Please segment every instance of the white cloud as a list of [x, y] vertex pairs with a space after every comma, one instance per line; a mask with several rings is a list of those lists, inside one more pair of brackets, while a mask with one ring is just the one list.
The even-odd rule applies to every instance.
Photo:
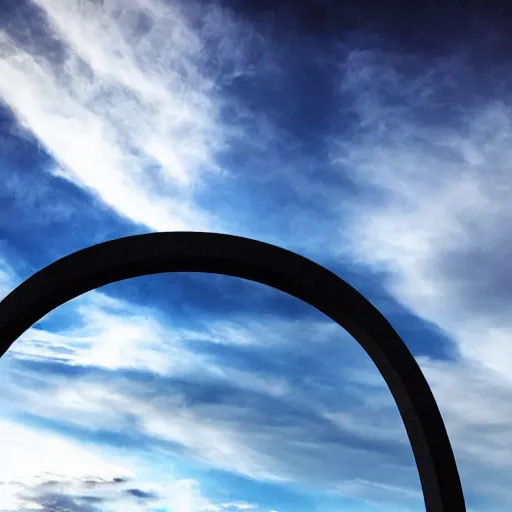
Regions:
[[220, 505], [222, 509], [247, 510], [252, 510], [256, 508], [256, 505], [252, 503], [242, 502], [231, 502], [227, 503], [223, 503]]
[[339, 325], [329, 319], [324, 318], [320, 319], [300, 318], [291, 319], [278, 317], [273, 314], [259, 315], [257, 319], [251, 316], [240, 321], [235, 320], [228, 322], [220, 320], [211, 322], [208, 327], [208, 334], [204, 337], [205, 341], [222, 344], [235, 344], [243, 346], [259, 346], [274, 347], [286, 344], [294, 344], [298, 346], [306, 343], [311, 344], [325, 345], [339, 339], [348, 339], [348, 335]]
[[19, 282], [16, 274], [13, 268], [4, 260], [0, 258], [0, 301], [11, 292]]
[[[512, 325], [504, 313], [511, 298], [507, 287], [512, 249], [505, 227], [512, 219], [512, 209], [509, 199], [512, 170], [508, 158], [512, 141], [512, 113], [505, 104], [493, 102], [466, 110], [461, 123], [455, 127], [449, 124], [437, 128], [422, 124], [417, 115], [418, 104], [406, 96], [404, 102], [410, 110], [396, 114], [379, 95], [378, 89], [361, 94], [359, 113], [363, 120], [363, 134], [343, 147], [338, 161], [349, 167], [362, 183], [375, 187], [384, 195], [370, 203], [361, 203], [353, 208], [350, 251], [361, 261], [391, 272], [388, 285], [393, 294], [420, 316], [434, 322], [456, 337], [461, 355], [483, 363], [506, 376], [511, 376], [510, 368], [504, 362], [508, 344], [502, 342], [509, 336]], [[436, 92], [436, 83], [418, 80], [419, 84], [410, 85], [406, 76], [394, 78], [402, 81], [394, 86], [398, 89], [430, 89]], [[370, 105], [381, 104], [370, 120], [366, 102], [366, 94], [371, 98]], [[378, 128], [383, 125], [387, 128], [383, 135]], [[480, 343], [483, 336], [487, 343]]]
[[512, 501], [512, 495], [507, 477], [512, 470], [512, 412], [511, 408], [512, 386], [510, 379], [505, 379], [493, 369], [471, 361], [463, 360], [456, 363], [448, 363], [422, 358], [419, 362], [432, 387], [442, 412], [454, 449], [466, 494], [477, 500], [474, 505], [474, 510], [503, 510], [503, 505]]
[[[175, 377], [194, 375], [203, 379], [228, 382], [237, 387], [275, 396], [285, 396], [290, 390], [285, 379], [238, 370], [227, 365], [218, 364], [187, 346], [187, 342], [194, 340], [210, 343], [240, 344], [240, 336], [247, 336], [248, 332], [235, 323], [227, 322], [221, 326], [217, 321], [205, 325], [203, 330], [198, 331], [170, 326], [154, 310], [119, 299], [115, 299], [100, 292], [90, 292], [62, 306], [71, 325], [63, 329], [32, 327], [17, 340], [8, 352], [17, 359], [46, 360], [77, 366], [104, 368], [109, 370], [132, 369]], [[277, 343], [287, 343], [285, 334], [297, 332], [297, 328], [284, 322], [275, 321], [272, 329], [267, 322], [258, 323], [259, 330], [250, 333], [259, 335], [268, 344], [268, 332], [272, 330], [272, 340]], [[302, 334], [318, 329], [320, 337], [323, 331], [313, 323], [306, 322]], [[45, 320], [53, 318], [51, 313]]]
[[422, 360], [422, 366], [441, 406], [463, 475], [465, 488], [490, 500], [510, 493], [501, 475], [504, 467], [510, 468], [508, 448], [512, 441], [508, 409], [512, 397], [510, 344], [512, 329], [509, 312], [511, 303], [512, 247], [507, 227], [512, 222], [510, 149], [512, 145], [512, 112], [505, 101], [489, 100], [463, 104], [459, 94], [453, 94], [468, 65], [462, 58], [445, 59], [420, 71], [418, 62], [380, 52], [354, 51], [344, 72], [344, 92], [351, 95], [361, 126], [337, 146], [335, 163], [350, 173], [365, 192], [349, 208], [347, 245], [342, 249], [360, 262], [386, 273], [389, 291], [416, 314], [440, 326], [454, 342], [459, 360], [450, 363]]
[[367, 503], [377, 504], [383, 500], [383, 496], [390, 493], [396, 500], [396, 495], [403, 495], [409, 498], [418, 499], [422, 498], [421, 490], [415, 490], [405, 487], [385, 484], [356, 478], [356, 479], [346, 481], [341, 483], [337, 486], [337, 490], [344, 495], [359, 499]]
[[[374, 439], [387, 440], [393, 443], [409, 443], [406, 433], [405, 428], [402, 423], [397, 421], [396, 415], [393, 409], [394, 405], [392, 402], [391, 397], [387, 396], [381, 407], [370, 407], [366, 404], [358, 408], [352, 407], [339, 411], [326, 410], [325, 416], [335, 424], [340, 426], [344, 431], [350, 432], [369, 439]], [[385, 413], [389, 412], [385, 409], [391, 408], [394, 412], [389, 415], [383, 413], [383, 406]]]
[[126, 478], [131, 478], [134, 473], [118, 465], [109, 463], [100, 457], [96, 452], [80, 448], [74, 443], [53, 435], [40, 433], [22, 425], [9, 422], [8, 420], [1, 419], [2, 441], [1, 447], [3, 464], [0, 470], [0, 480], [4, 482], [10, 480], [21, 480], [26, 483], [35, 482], [44, 475], [55, 475], [64, 474], [71, 479], [85, 479], [99, 476], [101, 479], [109, 481], [117, 477]]
[[[39, 327], [31, 329], [10, 350], [13, 359], [46, 360], [94, 368], [121, 369], [131, 368], [154, 373], [155, 382], [148, 388], [123, 378], [122, 374], [69, 376], [54, 374], [45, 377], [12, 365], [4, 375], [9, 391], [2, 399], [4, 411], [20, 411], [93, 431], [138, 432], [148, 438], [180, 445], [188, 456], [206, 465], [254, 478], [278, 482], [304, 482], [310, 485], [333, 489], [340, 480], [349, 481], [355, 476], [370, 481], [382, 481], [379, 465], [393, 468], [392, 478], [410, 471], [414, 479], [405, 485], [417, 485], [411, 461], [386, 453], [376, 453], [364, 443], [371, 442], [398, 444], [404, 449], [405, 433], [394, 410], [381, 420], [382, 407], [351, 391], [359, 384], [351, 378], [355, 360], [368, 360], [361, 348], [337, 325], [323, 320], [309, 319], [291, 322], [274, 317], [206, 323], [204, 333], [170, 327], [152, 310], [110, 297], [100, 292], [92, 292], [66, 304], [66, 327], [59, 330], [50, 315]], [[308, 394], [316, 385], [332, 387], [332, 382], [316, 383], [314, 376], [301, 375], [301, 384], [306, 390], [296, 389], [287, 379], [236, 369], [227, 360], [220, 365], [185, 346], [188, 340], [273, 350], [282, 355], [287, 350], [313, 357], [332, 343], [340, 343], [348, 378], [335, 383], [356, 402], [343, 412], [326, 406]], [[170, 384], [163, 395], [157, 390], [158, 375], [180, 378], [196, 386], [209, 386], [224, 382], [234, 389], [254, 391], [269, 401], [286, 399], [282, 406], [292, 406], [306, 414], [290, 424], [286, 411], [281, 421], [278, 404], [274, 403], [276, 425], [269, 425], [264, 403], [223, 405], [216, 402], [197, 404]], [[326, 443], [323, 437], [339, 436], [339, 441]], [[340, 461], [357, 460], [357, 464], [339, 464]], [[359, 439], [359, 446], [351, 447], [351, 439]], [[360, 358], [353, 357], [354, 348]]]
[[[147, 461], [141, 460], [128, 453], [113, 449], [99, 448], [93, 444], [73, 441], [0, 418], [0, 427], [2, 434], [0, 441], [0, 456], [2, 460], [0, 471], [0, 510], [7, 512], [30, 510], [54, 511], [56, 504], [66, 502], [67, 510], [96, 511], [96, 507], [86, 508], [86, 504], [96, 500], [106, 510], [136, 512], [147, 510], [148, 504], [155, 509], [165, 507], [180, 512], [196, 512], [210, 510], [237, 510], [260, 509], [256, 504], [240, 501], [231, 504], [217, 503], [204, 496], [199, 482], [174, 475], [172, 467], [167, 462], [165, 474], [158, 474]], [[130, 491], [134, 489], [139, 492], [138, 496]]]
[[59, 361], [74, 365], [103, 367], [109, 369], [132, 368], [143, 369], [160, 374], [169, 374], [190, 371], [191, 367], [198, 364], [193, 355], [180, 346], [179, 333], [167, 328], [156, 319], [155, 312], [147, 308], [137, 307], [127, 302], [109, 297], [99, 292], [93, 292], [83, 296], [76, 300], [63, 306], [69, 314], [69, 318], [75, 318], [75, 324], [58, 332], [37, 327], [33, 327], [20, 337], [11, 350], [12, 354], [24, 358], [41, 358]]
[[[328, 422], [314, 412], [323, 407], [306, 399], [296, 405], [300, 414], [291, 418], [286, 404], [282, 413], [277, 403], [267, 410], [269, 404], [201, 402], [197, 403], [178, 388], [167, 387], [163, 390], [148, 390], [124, 378], [118, 377], [107, 382], [92, 378], [53, 379], [54, 383], [42, 390], [32, 386], [13, 396], [16, 401], [23, 404], [23, 410], [37, 416], [92, 431], [110, 431], [139, 436], [157, 441], [158, 448], [172, 457], [176, 452], [174, 446], [181, 446], [177, 453], [206, 466], [240, 474], [253, 479], [281, 483], [299, 484], [312, 489], [341, 492], [340, 482], [348, 483], [355, 478], [390, 486], [387, 499], [407, 499], [406, 490], [419, 489], [409, 447], [405, 441], [405, 432], [392, 428], [400, 423], [390, 398], [384, 406], [348, 408], [363, 427], [358, 429], [357, 422], [346, 413], [343, 421]], [[393, 495], [391, 488], [397, 484], [403, 491]]]
[[0, 469], [0, 509], [9, 511], [23, 510], [29, 508], [41, 508], [37, 503], [37, 496], [31, 494], [29, 490], [49, 481], [57, 482], [62, 481], [69, 482], [89, 480], [111, 481], [115, 478], [133, 478], [133, 472], [119, 465], [108, 462], [93, 450], [85, 448], [56, 436], [36, 432], [29, 428], [1, 419], [0, 424], [2, 435], [0, 442], [0, 455], [2, 462]]
[[[252, 31], [238, 26], [228, 12], [212, 7], [202, 10], [154, 0], [87, 2], [75, 0], [34, 0], [48, 19], [49, 36], [36, 35], [45, 27], [40, 18], [27, 15], [21, 10], [19, 17], [12, 21], [13, 28], [29, 36], [20, 44], [4, 30], [0, 34], [0, 96], [13, 111], [20, 124], [32, 132], [59, 164], [54, 173], [89, 191], [121, 215], [156, 230], [213, 229], [215, 218], [195, 205], [195, 196], [203, 174], [221, 170], [215, 160], [217, 153], [225, 148], [231, 135], [241, 137], [236, 127], [228, 127], [221, 116], [227, 100], [222, 97], [216, 80], [225, 72], [231, 75], [242, 74], [247, 61], [243, 47], [250, 47], [255, 36]], [[204, 65], [206, 54], [210, 55], [209, 67]]]

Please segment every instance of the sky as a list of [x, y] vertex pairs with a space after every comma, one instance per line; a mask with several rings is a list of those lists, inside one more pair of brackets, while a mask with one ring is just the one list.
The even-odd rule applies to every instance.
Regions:
[[[452, 443], [469, 511], [504, 512], [512, 499], [512, 317], [512, 245], [509, 232], [512, 221], [512, 23], [506, 6], [475, 2], [376, 2], [185, 0], [2, 0], [0, 8], [0, 298], [42, 267], [76, 250], [113, 238], [156, 231], [213, 231], [250, 237], [287, 248], [326, 266], [360, 291], [386, 316], [413, 353], [434, 392]], [[265, 286], [225, 276], [182, 273], [140, 277], [103, 287], [62, 305], [28, 330], [0, 361], [0, 512], [381, 512], [414, 512], [424, 510], [420, 483], [408, 439], [389, 390], [364, 350], [341, 328], [305, 303]]]

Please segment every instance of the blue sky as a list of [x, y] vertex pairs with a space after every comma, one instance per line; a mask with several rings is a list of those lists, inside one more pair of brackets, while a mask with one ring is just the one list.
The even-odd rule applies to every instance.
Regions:
[[[11, 0], [0, 3], [0, 296], [6, 294], [35, 271], [70, 252], [111, 238], [155, 231], [215, 231], [251, 237], [291, 249], [328, 267], [366, 295], [388, 318], [415, 355], [436, 396], [453, 445], [469, 511], [505, 511], [512, 498], [512, 325], [509, 312], [511, 300], [512, 138], [510, 27], [505, 8], [456, 7], [456, 2], [413, 7], [409, 4], [302, 2], [184, 2], [160, 0]], [[28, 331], [0, 361], [0, 511], [295, 512], [413, 512], [425, 509], [412, 453], [391, 395], [368, 357], [349, 335], [306, 304], [261, 285], [222, 276], [179, 274], [142, 277], [101, 288], [63, 305]]]

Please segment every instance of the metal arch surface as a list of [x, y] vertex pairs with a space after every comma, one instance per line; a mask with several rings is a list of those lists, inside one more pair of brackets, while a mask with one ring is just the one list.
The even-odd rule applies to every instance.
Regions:
[[261, 283], [282, 291], [302, 300], [321, 311], [349, 332], [360, 344], [372, 359], [388, 385], [397, 405], [411, 443], [420, 478], [427, 512], [465, 512], [465, 502], [455, 459], [441, 415], [429, 386], [414, 358], [398, 334], [374, 306], [346, 282], [320, 265], [285, 249], [250, 239], [224, 234], [192, 232], [174, 232], [138, 235], [105, 242], [73, 253], [49, 265], [25, 281], [0, 302], [0, 357], [20, 335], [45, 315], [60, 305], [86, 292], [110, 283], [144, 275], [168, 272], [202, 272], [228, 275]]

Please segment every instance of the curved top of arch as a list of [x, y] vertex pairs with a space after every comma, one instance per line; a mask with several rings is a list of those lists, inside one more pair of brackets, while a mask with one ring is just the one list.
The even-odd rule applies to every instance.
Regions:
[[45, 315], [60, 305], [86, 292], [110, 283], [144, 275], [168, 272], [201, 272], [228, 275], [262, 283], [301, 299], [321, 311], [348, 331], [360, 344], [372, 359], [385, 380], [395, 400], [411, 443], [420, 478], [427, 512], [462, 512], [466, 511], [461, 484], [454, 456], [442, 418], [430, 388], [414, 358], [402, 340], [389, 323], [374, 306], [346, 282], [325, 268], [293, 252], [255, 240], [224, 234], [192, 232], [174, 232], [130, 236], [95, 245], [67, 256], [47, 266], [25, 281], [0, 302], [0, 356], [4, 354], [19, 336]]

